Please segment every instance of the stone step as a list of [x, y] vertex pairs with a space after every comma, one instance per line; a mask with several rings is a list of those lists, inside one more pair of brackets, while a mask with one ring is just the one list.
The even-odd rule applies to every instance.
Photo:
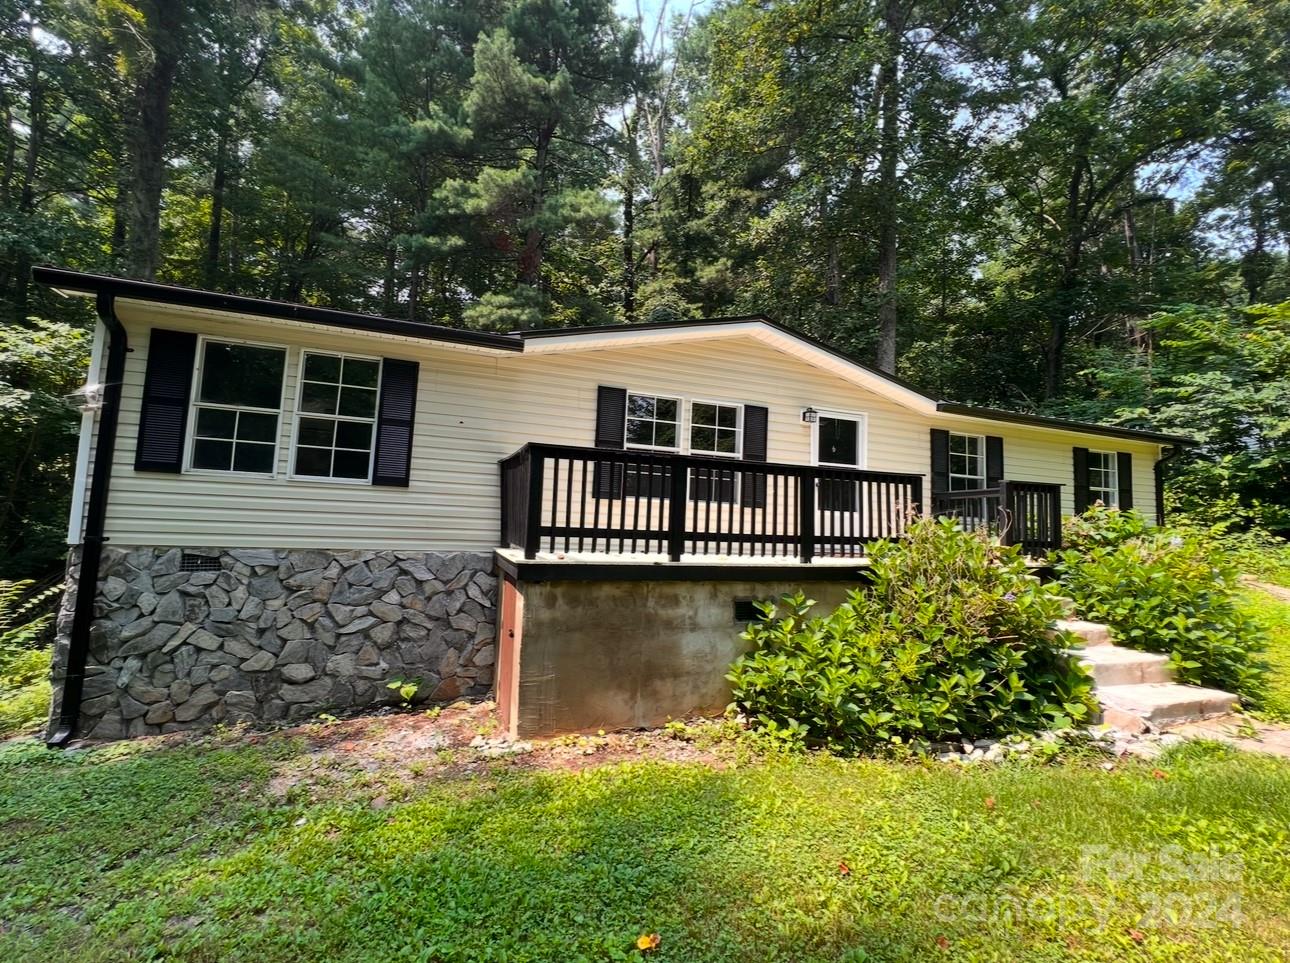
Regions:
[[1172, 679], [1168, 656], [1138, 651], [1110, 644], [1101, 644], [1082, 649], [1068, 650], [1070, 655], [1088, 668], [1098, 687], [1106, 687], [1147, 683], [1170, 683]]
[[1085, 646], [1094, 646], [1107, 645], [1111, 643], [1110, 629], [1105, 625], [1078, 619], [1060, 619], [1055, 622], [1054, 629], [1060, 631], [1068, 631], [1080, 638]]
[[1155, 727], [1199, 720], [1231, 711], [1239, 702], [1236, 696], [1219, 690], [1171, 683], [1140, 683], [1118, 685], [1098, 686], [1096, 694], [1103, 707], [1103, 721], [1115, 726], [1133, 731], [1132, 719]]

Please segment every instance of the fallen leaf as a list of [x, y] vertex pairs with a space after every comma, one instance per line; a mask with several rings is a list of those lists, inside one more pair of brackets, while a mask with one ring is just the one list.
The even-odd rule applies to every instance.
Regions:
[[636, 941], [636, 948], [643, 952], [648, 952], [657, 949], [661, 942], [660, 934], [655, 933], [650, 934], [642, 934]]
[[851, 875], [851, 871], [848, 865], [844, 861], [840, 861], [838, 865], [839, 874], [843, 877], [848, 877]]

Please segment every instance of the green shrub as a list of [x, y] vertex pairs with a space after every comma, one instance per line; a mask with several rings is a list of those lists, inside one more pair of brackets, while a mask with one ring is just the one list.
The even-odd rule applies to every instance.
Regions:
[[0, 579], [0, 737], [33, 730], [43, 722], [48, 713], [51, 694], [49, 680], [51, 653], [48, 647], [39, 647], [43, 633], [52, 620], [52, 615], [46, 614], [32, 619], [33, 609], [38, 608], [56, 589], [49, 589], [33, 599], [23, 601], [24, 594], [33, 583], [26, 581], [14, 582]]
[[1061, 654], [1066, 639], [1049, 633], [1062, 608], [1058, 595], [1029, 574], [1018, 550], [957, 530], [952, 520], [915, 522], [907, 539], [870, 545], [872, 586], [850, 593], [847, 601], [827, 617], [810, 617], [813, 603], [800, 594], [763, 607], [764, 617], [743, 635], [753, 649], [735, 662], [729, 675], [736, 705], [761, 729], [790, 741], [850, 754], [893, 744], [991, 736], [1012, 732], [1066, 727], [1089, 716], [1091, 684], [1084, 670]]
[[1068, 528], [1068, 547], [1053, 556], [1055, 569], [1064, 591], [1074, 600], [1081, 617], [1109, 625], [1115, 642], [1139, 650], [1169, 654], [1177, 681], [1226, 689], [1257, 703], [1265, 666], [1257, 656], [1262, 647], [1259, 629], [1239, 605], [1237, 571], [1222, 547], [1194, 532], [1163, 528], [1148, 528], [1137, 514], [1098, 508], [1071, 522]]

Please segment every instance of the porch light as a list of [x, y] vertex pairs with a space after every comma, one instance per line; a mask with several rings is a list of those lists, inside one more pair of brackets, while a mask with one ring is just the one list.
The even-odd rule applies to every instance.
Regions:
[[801, 419], [804, 424], [813, 424], [818, 421], [819, 413], [817, 410], [812, 407], [806, 407], [801, 414]]

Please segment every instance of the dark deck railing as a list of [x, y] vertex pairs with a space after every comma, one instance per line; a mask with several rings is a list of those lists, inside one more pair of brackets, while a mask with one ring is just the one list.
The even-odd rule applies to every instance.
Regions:
[[952, 515], [957, 517], [964, 528], [970, 531], [986, 531], [998, 535], [1003, 544], [1019, 544], [1029, 555], [1061, 547], [1061, 485], [1011, 480], [1000, 482], [996, 488], [933, 493], [933, 511], [938, 515]]
[[504, 546], [522, 549], [528, 559], [540, 552], [660, 553], [677, 562], [684, 554], [721, 554], [794, 558], [807, 563], [818, 557], [859, 558], [867, 542], [901, 535], [922, 504], [922, 476], [640, 451], [611, 450], [530, 443], [500, 463], [502, 503], [501, 540]]
[[[500, 462], [502, 499], [501, 543], [534, 558], [539, 551], [662, 554], [675, 561], [685, 554], [717, 554], [794, 558], [807, 563], [818, 557], [859, 558], [870, 541], [901, 536], [922, 505], [922, 476], [662, 453], [530, 444]], [[1008, 480], [994, 488], [933, 493], [932, 512], [957, 517], [968, 531], [987, 531], [1033, 555], [1061, 546], [1061, 485]]]

